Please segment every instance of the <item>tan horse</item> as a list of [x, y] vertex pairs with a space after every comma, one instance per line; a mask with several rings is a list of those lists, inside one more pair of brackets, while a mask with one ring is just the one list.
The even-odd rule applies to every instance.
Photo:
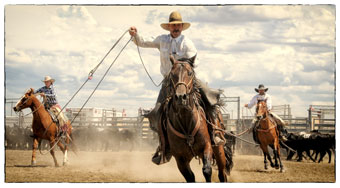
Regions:
[[190, 167], [190, 161], [197, 156], [201, 158], [203, 162], [203, 174], [207, 182], [211, 182], [212, 169], [211, 165], [214, 157], [217, 163], [219, 172], [218, 177], [221, 182], [227, 182], [227, 175], [229, 172], [231, 163], [227, 163], [223, 145], [215, 146], [212, 145], [204, 110], [200, 107], [197, 96], [197, 89], [194, 84], [195, 76], [193, 69], [194, 58], [178, 61], [171, 57], [171, 61], [173, 64], [172, 69], [168, 78], [169, 90], [171, 95], [168, 99], [166, 118], [167, 136], [169, 142], [171, 154], [175, 157], [178, 168], [188, 183], [189, 182], [195, 182], [195, 176]]
[[44, 139], [48, 140], [50, 144], [51, 150], [50, 148], [50, 153], [52, 156], [56, 167], [60, 166], [59, 165], [55, 156], [53, 147], [55, 146], [56, 142], [59, 147], [64, 155], [63, 161], [63, 165], [67, 164], [68, 160], [67, 156], [68, 146], [70, 142], [70, 138], [72, 138], [72, 127], [69, 121], [67, 122], [68, 126], [67, 133], [68, 134], [65, 139], [66, 145], [61, 143], [61, 138], [57, 136], [58, 129], [57, 125], [53, 122], [51, 117], [49, 113], [45, 110], [44, 106], [36, 97], [32, 88], [31, 87], [21, 98], [17, 103], [15, 107], [13, 108], [16, 112], [29, 107], [32, 111], [33, 117], [32, 127], [33, 131], [33, 148], [31, 164], [36, 166], [36, 151], [40, 142]]
[[[276, 122], [275, 121], [270, 115], [267, 108], [266, 100], [260, 100], [262, 101], [258, 101], [256, 109], [256, 115], [259, 121], [258, 122], [257, 131], [257, 136], [260, 143], [260, 146], [264, 154], [264, 168], [268, 170], [268, 166], [267, 157], [270, 162], [271, 166], [272, 167], [278, 169], [280, 168], [280, 172], [284, 172], [284, 167], [281, 161], [280, 156], [280, 148], [278, 131]], [[268, 145], [273, 149], [275, 164], [273, 163], [270, 155], [268, 149]], [[278, 163], [279, 160], [279, 165]]]

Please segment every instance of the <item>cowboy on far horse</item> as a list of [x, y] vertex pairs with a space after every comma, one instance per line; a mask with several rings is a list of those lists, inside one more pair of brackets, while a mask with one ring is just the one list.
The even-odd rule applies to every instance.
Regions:
[[56, 117], [58, 119], [59, 123], [59, 128], [61, 128], [61, 131], [59, 130], [60, 133], [66, 131], [67, 126], [66, 122], [68, 121], [61, 110], [61, 106], [58, 104], [56, 96], [57, 96], [55, 90], [53, 86], [53, 84], [55, 81], [55, 79], [53, 79], [49, 76], [45, 76], [44, 80], [41, 81], [45, 83], [45, 85], [34, 92], [36, 94], [40, 94], [41, 97], [46, 98], [45, 104], [44, 105], [46, 110], [51, 114], [53, 120]]
[[[182, 21], [182, 17], [180, 13], [175, 11], [170, 14], [168, 23], [162, 23], [160, 26], [171, 33], [160, 35], [155, 38], [145, 38], [138, 34], [136, 27], [130, 27], [129, 33], [133, 38], [133, 42], [138, 46], [148, 48], [157, 48], [160, 52], [160, 59], [161, 63], [160, 67], [160, 71], [164, 78], [167, 78], [172, 68], [172, 64], [170, 60], [170, 56], [173, 56], [176, 60], [194, 58], [197, 54], [197, 50], [192, 41], [188, 37], [181, 34], [182, 32], [190, 27], [190, 23], [184, 22]], [[168, 162], [171, 157], [170, 150], [167, 139], [165, 139], [161, 131], [158, 130], [159, 123], [162, 121], [161, 118], [163, 110], [161, 107], [168, 97], [167, 89], [167, 83], [163, 82], [162, 87], [158, 96], [155, 108], [147, 116], [150, 122], [151, 129], [159, 133], [160, 139], [160, 145], [157, 150], [152, 159], [153, 162], [158, 165]], [[206, 113], [209, 119], [214, 123], [216, 113], [216, 109], [214, 108], [219, 102], [219, 97], [222, 92], [221, 90], [212, 90], [204, 83], [198, 80], [195, 80], [195, 84], [197, 84], [203, 101]], [[209, 128], [213, 144], [224, 144], [224, 139], [222, 133], [215, 134], [212, 127]], [[161, 146], [165, 146], [166, 150], [162, 152]]]
[[[251, 108], [259, 102], [257, 101], [266, 101], [267, 107], [268, 110], [270, 115], [272, 116], [276, 123], [278, 127], [280, 139], [284, 140], [282, 141], [287, 141], [287, 139], [283, 134], [285, 123], [278, 115], [271, 111], [272, 107], [272, 103], [271, 96], [265, 92], [269, 91], [268, 90], [268, 88], [265, 88], [263, 84], [260, 84], [255, 90], [258, 94], [253, 97], [249, 103], [244, 105], [246, 107], [250, 109]], [[252, 120], [254, 130], [257, 130], [255, 129], [258, 123], [259, 119], [255, 118]], [[256, 136], [253, 137], [256, 138]]]

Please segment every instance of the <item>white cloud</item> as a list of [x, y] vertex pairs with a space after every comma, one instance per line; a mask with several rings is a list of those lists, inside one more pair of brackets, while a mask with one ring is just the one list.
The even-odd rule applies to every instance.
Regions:
[[32, 63], [32, 61], [31, 56], [23, 51], [14, 49], [8, 49], [6, 50], [6, 54], [5, 56], [7, 60], [12, 61], [18, 63], [22, 63], [27, 64]]
[[[254, 94], [254, 87], [261, 83], [269, 87], [276, 104], [291, 104], [294, 113], [305, 117], [307, 105], [333, 103], [335, 60], [335, 7], [326, 5], [286, 6], [277, 5], [273, 6], [265, 5], [257, 6], [251, 5], [211, 6], [207, 7], [197, 6], [193, 7], [179, 6], [44, 6], [12, 5], [5, 8], [5, 43], [6, 93], [8, 97], [17, 96], [24, 88], [42, 86], [40, 81], [46, 74], [57, 78], [59, 100], [64, 104], [85, 80], [89, 71], [95, 67], [124, 31], [133, 25], [137, 27], [139, 33], [144, 36], [155, 36], [168, 32], [159, 27], [160, 23], [167, 22], [169, 13], [174, 10], [180, 10], [184, 20], [192, 23], [191, 27], [182, 33], [193, 41], [197, 48], [200, 63], [196, 69], [197, 77], [215, 88], [223, 88], [228, 96], [240, 96], [242, 103], [248, 102]], [[138, 107], [153, 107], [160, 88], [153, 87], [142, 66], [135, 45], [130, 43], [118, 59], [88, 105], [97, 105], [125, 109], [134, 114]], [[98, 69], [93, 78], [75, 100], [72, 104], [80, 106], [90, 93], [116, 56], [122, 46], [129, 38], [128, 33]], [[162, 79], [159, 69], [159, 53], [157, 49], [140, 49], [146, 68], [158, 84]]]

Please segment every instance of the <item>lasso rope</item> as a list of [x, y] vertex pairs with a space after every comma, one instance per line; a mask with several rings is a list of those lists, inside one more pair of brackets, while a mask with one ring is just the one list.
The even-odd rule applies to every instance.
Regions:
[[48, 153], [55, 148], [56, 145], [61, 141], [62, 137], [63, 136], [59, 136], [55, 138], [54, 141], [55, 142], [53, 146], [45, 152], [43, 153], [41, 150], [41, 144], [42, 140], [40, 141], [39, 146], [39, 150], [40, 154], [44, 155]]
[[[140, 59], [145, 71], [146, 71], [147, 74], [150, 79], [155, 86], [158, 87], [164, 82], [162, 81], [158, 84], [155, 83], [155, 82], [150, 75], [145, 66], [142, 58], [141, 55], [138, 44], [137, 45], [136, 44], [137, 48]], [[137, 41], [135, 36], [135, 38], [136, 43]]]
[[[113, 50], [123, 37], [128, 31], [127, 29], [116, 42], [110, 49], [102, 59], [95, 67], [95, 68], [90, 71], [87, 78], [83, 84], [80, 87], [73, 95], [70, 100], [66, 103], [57, 115], [56, 117], [58, 117], [60, 114], [66, 107], [74, 98], [84, 86], [88, 81], [92, 79], [93, 75], [106, 58], [111, 51]], [[78, 116], [81, 111], [85, 105], [88, 101], [91, 96], [93, 95], [94, 91], [93, 91], [90, 96], [79, 111], [78, 112], [75, 117]], [[99, 83], [96, 88], [97, 90], [97, 88], [103, 79], [106, 75], [108, 71], [111, 67], [115, 61], [122, 51], [122, 49], [119, 54], [111, 65], [109, 69], [106, 72], [102, 79]], [[43, 135], [45, 135], [50, 126], [52, 125], [53, 121], [49, 124], [49, 125], [45, 131]], [[75, 118], [72, 119], [71, 123], [71, 125], [74, 120]], [[124, 49], [127, 44], [126, 44], [123, 49]], [[128, 43], [129, 43], [131, 39], [130, 39]]]
[[92, 96], [99, 86], [107, 74], [118, 58], [122, 52], [128, 44], [132, 39], [132, 36], [129, 40], [123, 47], [114, 60], [104, 74], [101, 79], [98, 83], [95, 88], [85, 102], [82, 106], [81, 108], [75, 116], [71, 122], [71, 125], [75, 119], [79, 114], [84, 107]]
[[[74, 94], [71, 98], [64, 106], [58, 114], [57, 117], [59, 116], [59, 115], [73, 99], [79, 92], [84, 86], [88, 81], [92, 79], [93, 75], [106, 58], [111, 51], [113, 50], [123, 37], [128, 31], [127, 29], [116, 42], [110, 49], [98, 64], [90, 71], [86, 80], [81, 86]], [[119, 56], [121, 52], [120, 52], [118, 56], [117, 57]], [[109, 69], [111, 68], [112, 64], [111, 65]], [[106, 75], [106, 74], [108, 71], [104, 74]], [[99, 84], [100, 84], [102, 80], [101, 80]], [[80, 111], [79, 111], [77, 115], [78, 115]], [[125, 47], [124, 45], [124, 47], [123, 50]], [[117, 58], [114, 60], [115, 61]], [[97, 84], [97, 86], [96, 89], [98, 86]]]

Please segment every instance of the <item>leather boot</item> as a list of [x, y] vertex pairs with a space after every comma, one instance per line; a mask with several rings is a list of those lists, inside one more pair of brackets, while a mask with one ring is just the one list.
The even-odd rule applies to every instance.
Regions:
[[214, 144], [217, 145], [224, 145], [226, 143], [224, 138], [222, 138], [221, 134], [217, 133], [215, 133], [214, 136], [213, 140], [214, 138]]
[[163, 154], [162, 150], [161, 152], [161, 147], [159, 146], [156, 151], [152, 158], [152, 162], [158, 165], [159, 165], [169, 162], [172, 156], [170, 152], [171, 151], [167, 151], [167, 148], [165, 154]]

